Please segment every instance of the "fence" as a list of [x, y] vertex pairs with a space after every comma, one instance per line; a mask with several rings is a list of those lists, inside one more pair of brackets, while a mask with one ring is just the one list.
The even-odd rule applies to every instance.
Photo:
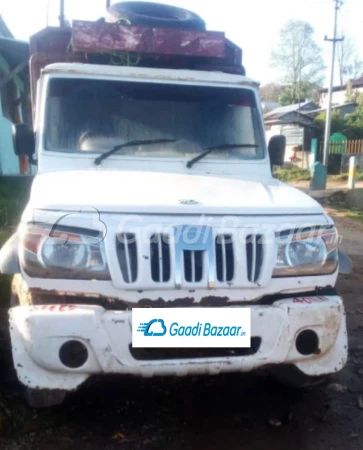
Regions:
[[347, 154], [354, 155], [363, 154], [363, 139], [359, 139], [361, 140], [349, 140], [337, 142], [331, 142], [329, 145], [329, 154]]

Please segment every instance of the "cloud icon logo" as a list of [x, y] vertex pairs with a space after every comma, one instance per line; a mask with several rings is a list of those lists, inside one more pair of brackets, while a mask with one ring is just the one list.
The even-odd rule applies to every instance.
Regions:
[[137, 332], [142, 332], [145, 336], [149, 337], [150, 336], [160, 337], [165, 335], [167, 331], [164, 321], [165, 320], [159, 319], [154, 319], [147, 323], [141, 323], [138, 328]]

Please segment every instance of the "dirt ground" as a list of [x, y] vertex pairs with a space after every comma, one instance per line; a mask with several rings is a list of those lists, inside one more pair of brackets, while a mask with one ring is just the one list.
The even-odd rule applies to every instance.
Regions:
[[285, 388], [275, 383], [265, 374], [232, 375], [213, 377], [198, 377], [185, 379], [161, 378], [146, 380], [118, 377], [109, 377], [90, 381], [79, 391], [69, 396], [65, 404], [61, 406], [42, 410], [31, 410], [25, 404], [21, 395], [21, 389], [11, 368], [9, 352], [5, 352], [6, 332], [2, 334], [2, 351], [0, 365], [0, 450], [145, 449], [202, 449], [295, 450], [354, 450], [363, 448], [363, 297], [361, 284], [363, 276], [363, 224], [344, 218], [337, 212], [330, 210], [343, 237], [342, 247], [352, 255], [354, 270], [352, 275], [341, 276], [337, 287], [345, 300], [349, 334], [349, 360], [345, 369], [324, 385], [300, 391]]

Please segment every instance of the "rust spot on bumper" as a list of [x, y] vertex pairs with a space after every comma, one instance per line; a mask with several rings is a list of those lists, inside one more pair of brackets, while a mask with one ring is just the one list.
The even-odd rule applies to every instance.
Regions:
[[200, 303], [201, 306], [208, 306], [212, 307], [225, 306], [228, 304], [229, 300], [229, 298], [227, 297], [207, 296], [209, 297], [203, 297]]

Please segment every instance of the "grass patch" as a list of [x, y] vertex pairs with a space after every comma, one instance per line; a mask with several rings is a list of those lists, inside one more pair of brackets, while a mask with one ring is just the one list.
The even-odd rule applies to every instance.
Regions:
[[21, 215], [28, 200], [32, 179], [27, 177], [0, 177], [0, 232], [4, 232], [16, 226], [19, 222]]
[[[328, 175], [328, 181], [335, 182], [347, 182], [349, 177], [348, 174], [344, 173], [346, 174], [334, 175]], [[356, 176], [356, 181], [363, 181], [363, 173], [357, 173]]]
[[[293, 166], [292, 168], [279, 168], [275, 171], [274, 176], [281, 181], [285, 182], [302, 181], [310, 181], [311, 177], [310, 171], [306, 169], [302, 169], [297, 166]], [[328, 182], [337, 183], [348, 182], [348, 174], [344, 174], [336, 175], [328, 175]], [[356, 173], [356, 181], [363, 181], [363, 173]]]
[[363, 210], [359, 210], [349, 209], [343, 206], [339, 205], [333, 205], [333, 208], [340, 214], [337, 214], [341, 217], [347, 218], [358, 221], [362, 223], [363, 223]]
[[[28, 177], [10, 177], [0, 176], [0, 248], [13, 233], [20, 220], [21, 215], [28, 201], [32, 179]], [[0, 307], [7, 306], [8, 308], [10, 296], [11, 282], [12, 276], [0, 276]]]
[[343, 182], [348, 181], [348, 174], [341, 174], [339, 175], [328, 175], [328, 181], [333, 182]]
[[358, 211], [350, 210], [345, 213], [345, 217], [351, 218], [352, 219], [357, 220], [363, 223], [363, 211]]
[[311, 177], [310, 171], [305, 169], [302, 169], [297, 166], [293, 166], [293, 167], [289, 169], [285, 168], [280, 168], [275, 171], [274, 176], [279, 180], [284, 182], [297, 181], [310, 181]]

